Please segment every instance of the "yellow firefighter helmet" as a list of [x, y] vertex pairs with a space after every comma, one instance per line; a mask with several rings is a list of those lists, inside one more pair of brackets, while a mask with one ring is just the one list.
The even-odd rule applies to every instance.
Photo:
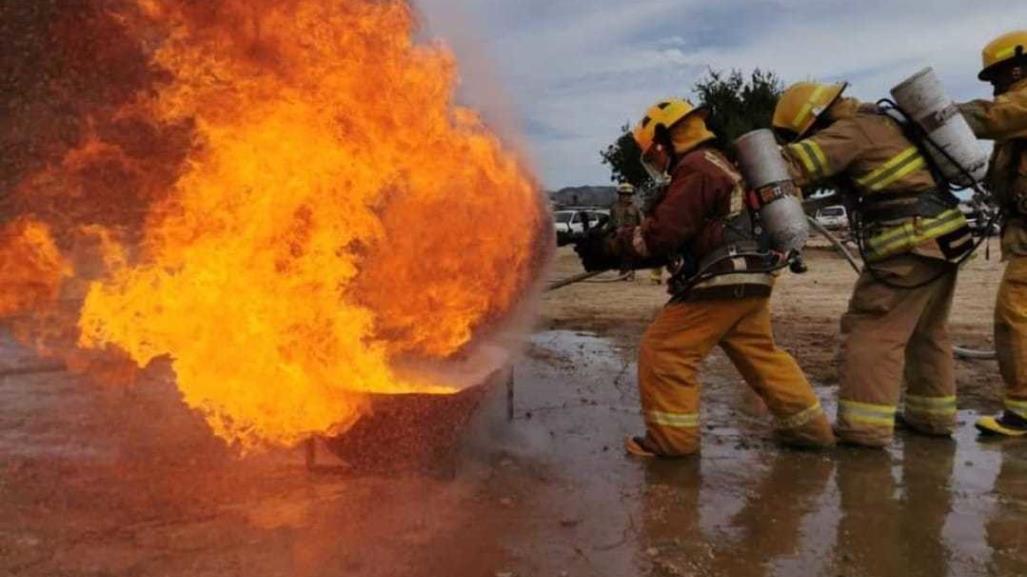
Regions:
[[620, 184], [617, 188], [617, 193], [620, 195], [635, 195], [635, 187], [631, 184], [626, 182]]
[[795, 134], [795, 138], [801, 138], [809, 131], [819, 116], [829, 108], [842, 94], [847, 87], [847, 83], [834, 84], [825, 84], [809, 82], [798, 82], [788, 87], [782, 95], [777, 104], [774, 113], [772, 123], [775, 129]]
[[995, 70], [1003, 64], [1014, 60], [1027, 58], [1027, 30], [1019, 30], [1002, 35], [988, 44], [982, 51], [982, 70], [979, 74], [979, 79], [983, 81], [991, 81]]
[[686, 100], [682, 99], [668, 99], [659, 102], [648, 109], [645, 116], [633, 129], [633, 136], [644, 155], [654, 143], [658, 126], [662, 126], [668, 130], [682, 120], [694, 114], [701, 114], [704, 118], [707, 113], [703, 107], [696, 107]]

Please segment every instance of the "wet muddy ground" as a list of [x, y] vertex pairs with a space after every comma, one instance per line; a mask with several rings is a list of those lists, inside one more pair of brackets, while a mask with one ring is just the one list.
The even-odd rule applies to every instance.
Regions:
[[[954, 440], [926, 439], [902, 433], [889, 451], [842, 449], [820, 454], [787, 450], [769, 442], [769, 420], [722, 354], [713, 355], [705, 368], [702, 455], [688, 460], [647, 464], [623, 456], [622, 437], [640, 432], [634, 360], [639, 333], [664, 299], [644, 274], [636, 282], [581, 285], [545, 296], [542, 325], [515, 366], [515, 420], [507, 422], [503, 387], [491, 391], [453, 461], [429, 472], [307, 471], [301, 449], [240, 457], [212, 439], [200, 417], [181, 406], [166, 368], [154, 368], [132, 389], [108, 387], [62, 372], [0, 376], [0, 575], [39, 576], [537, 576], [949, 576], [1027, 576], [1027, 443], [983, 443], [971, 428], [977, 412], [994, 410], [998, 396], [995, 366], [979, 361], [960, 364], [960, 431]], [[784, 279], [775, 297], [779, 337], [811, 375], [829, 412], [834, 403], [833, 338], [851, 279], [837, 261], [816, 259], [810, 276]], [[997, 263], [975, 263], [961, 289], [952, 332], [965, 344], [989, 347], [990, 305], [998, 272]], [[0, 346], [0, 368], [26, 367], [39, 361], [5, 339]], [[574, 270], [568, 254], [560, 254], [554, 277]]]

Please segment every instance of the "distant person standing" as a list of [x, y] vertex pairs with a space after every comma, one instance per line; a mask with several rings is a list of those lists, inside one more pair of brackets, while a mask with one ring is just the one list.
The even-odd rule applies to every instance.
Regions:
[[[610, 207], [610, 221], [613, 228], [618, 229], [626, 227], [633, 228], [641, 225], [643, 218], [642, 212], [635, 203], [635, 187], [629, 183], [621, 183], [618, 187], [617, 192], [618, 198]], [[620, 271], [625, 281], [632, 281], [635, 277], [634, 269], [625, 264]]]

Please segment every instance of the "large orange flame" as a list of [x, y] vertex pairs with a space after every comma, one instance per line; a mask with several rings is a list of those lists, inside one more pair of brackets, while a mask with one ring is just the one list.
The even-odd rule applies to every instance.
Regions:
[[[121, 348], [141, 367], [160, 357], [170, 357], [185, 402], [204, 413], [216, 434], [245, 448], [268, 444], [293, 444], [311, 433], [340, 433], [369, 409], [368, 393], [451, 392], [455, 386], [397, 374], [397, 367], [412, 360], [441, 360], [460, 355], [505, 320], [524, 299], [547, 251], [546, 213], [532, 178], [471, 111], [453, 105], [456, 63], [442, 45], [415, 43], [416, 19], [407, 3], [399, 0], [225, 0], [200, 3], [170, 0], [138, 0], [142, 17], [124, 20], [153, 50], [153, 65], [169, 74], [154, 97], [143, 91], [127, 108], [156, 126], [191, 126], [195, 139], [181, 172], [165, 194], [153, 193], [140, 248], [105, 248], [108, 274], [90, 286], [79, 321], [82, 348]], [[105, 149], [94, 142], [69, 153], [71, 157]]]
[[53, 307], [58, 298], [62, 279], [71, 274], [70, 265], [61, 254], [52, 237], [48, 226], [30, 218], [20, 218], [0, 228], [0, 280], [0, 317], [27, 314]]

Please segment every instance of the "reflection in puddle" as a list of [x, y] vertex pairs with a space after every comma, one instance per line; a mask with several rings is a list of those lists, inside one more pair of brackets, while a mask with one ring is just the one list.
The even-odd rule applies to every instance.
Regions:
[[[550, 455], [554, 468], [576, 488], [573, 493], [558, 496], [576, 501], [597, 520], [583, 524], [631, 533], [632, 555], [640, 568], [650, 568], [658, 575], [895, 575], [914, 576], [1027, 575], [1024, 532], [1027, 522], [1027, 446], [981, 443], [971, 427], [975, 414], [960, 413], [962, 426], [954, 440], [929, 438], [903, 433], [887, 452], [842, 447], [822, 454], [783, 449], [767, 441], [767, 426], [738, 407], [743, 384], [730, 367], [714, 359], [705, 374], [703, 401], [704, 442], [701, 458], [648, 463], [631, 460], [621, 453], [620, 438], [643, 427], [638, 413], [633, 353], [595, 336], [556, 330], [535, 336], [533, 354], [518, 366], [519, 386], [526, 398], [568, 408], [549, 411], [537, 423], [551, 430]], [[818, 389], [828, 407], [835, 391]], [[574, 506], [555, 501], [556, 509]]]

